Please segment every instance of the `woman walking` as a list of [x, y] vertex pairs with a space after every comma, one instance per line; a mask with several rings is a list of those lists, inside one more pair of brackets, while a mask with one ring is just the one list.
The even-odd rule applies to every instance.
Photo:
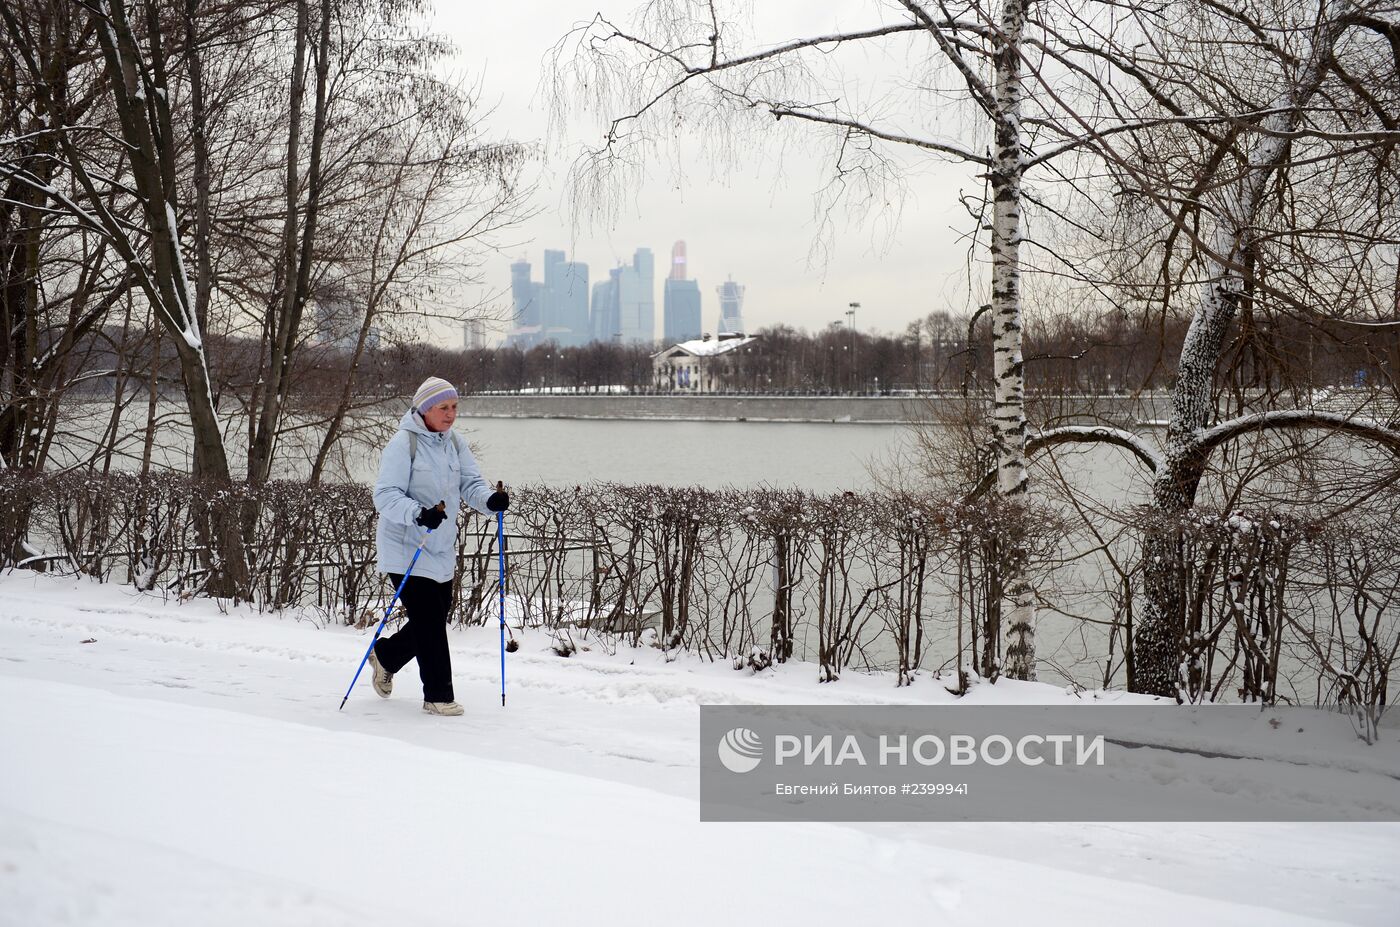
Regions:
[[452, 431], [458, 408], [458, 393], [448, 381], [432, 376], [420, 386], [394, 437], [384, 449], [372, 500], [379, 515], [376, 538], [379, 568], [398, 587], [421, 541], [424, 548], [400, 596], [409, 620], [396, 634], [378, 640], [369, 655], [374, 689], [382, 698], [391, 695], [393, 676], [409, 662], [417, 658], [424, 698], [423, 711], [439, 715], [461, 715], [464, 711], [454, 698], [446, 623], [451, 608], [455, 561], [455, 517], [463, 501], [484, 515], [508, 509], [509, 499], [503, 490], [493, 491], [482, 475], [467, 442]]

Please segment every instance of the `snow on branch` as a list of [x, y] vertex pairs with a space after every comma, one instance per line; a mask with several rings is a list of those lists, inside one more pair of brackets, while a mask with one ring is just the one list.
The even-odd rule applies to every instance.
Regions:
[[1246, 434], [1269, 430], [1294, 429], [1317, 429], [1347, 434], [1372, 441], [1385, 447], [1400, 457], [1400, 430], [1370, 419], [1341, 414], [1309, 410], [1279, 410], [1247, 414], [1225, 421], [1201, 432], [1192, 443], [1192, 451], [1207, 456], [1215, 447]]
[[[1054, 428], [1029, 436], [1026, 443], [1026, 454], [1027, 458], [1038, 452], [1060, 444], [1075, 443], [1106, 443], [1123, 448], [1131, 452], [1154, 476], [1165, 465], [1154, 448], [1132, 432], [1108, 426], [1090, 426], [1066, 426]], [[978, 499], [995, 485], [997, 474], [995, 469], [986, 472], [966, 498], [970, 500]]]
[[60, 190], [39, 178], [23, 167], [13, 162], [0, 161], [0, 176], [23, 184], [52, 199], [62, 207], [61, 211], [75, 218], [91, 232], [111, 238], [110, 230], [94, 215]]
[[1156, 474], [1164, 463], [1154, 448], [1137, 435], [1126, 430], [1107, 426], [1063, 426], [1047, 430], [1027, 438], [1027, 455], [1061, 444], [1070, 443], [1107, 443], [1130, 451], [1149, 471]]

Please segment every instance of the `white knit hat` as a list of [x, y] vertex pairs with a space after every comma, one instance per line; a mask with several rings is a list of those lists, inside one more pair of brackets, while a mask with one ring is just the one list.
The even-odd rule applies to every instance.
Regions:
[[438, 377], [430, 377], [422, 383], [416, 392], [412, 402], [412, 407], [421, 414], [441, 402], [458, 398], [458, 391], [447, 381]]

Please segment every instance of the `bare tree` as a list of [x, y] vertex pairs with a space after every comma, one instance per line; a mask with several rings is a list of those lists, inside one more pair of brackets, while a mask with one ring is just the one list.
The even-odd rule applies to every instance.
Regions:
[[[124, 384], [148, 361], [147, 435], [152, 435], [163, 388], [157, 370], [178, 370], [190, 421], [195, 475], [227, 482], [245, 462], [247, 477], [262, 483], [290, 456], [278, 438], [316, 426], [288, 421], [297, 387], [334, 351], [306, 351], [321, 335], [301, 322], [319, 295], [342, 297], [361, 321], [356, 359], [377, 333], [376, 323], [396, 313], [405, 332], [444, 310], [412, 304], [438, 286], [455, 292], [474, 270], [472, 244], [515, 218], [522, 192], [515, 177], [524, 149], [482, 139], [476, 99], [432, 73], [448, 46], [422, 29], [419, 3], [372, 4], [358, 0], [286, 0], [255, 6], [200, 0], [178, 4], [30, 0], [3, 8], [5, 121], [0, 143], [0, 251], [6, 262], [4, 301], [7, 347], [0, 442], [10, 465], [37, 466], [52, 440], [57, 397], [70, 351], [95, 349], [91, 337], [113, 308], [123, 308], [118, 370], [82, 372]], [[309, 455], [318, 477], [356, 402], [354, 360]], [[214, 575], [239, 586], [242, 532], [209, 528], [218, 545]], [[225, 447], [223, 425], [240, 404], [248, 425], [246, 457]], [[149, 307], [164, 337], [152, 345], [128, 336]], [[140, 293], [146, 307], [123, 304], [127, 291]], [[147, 439], [141, 467], [153, 465], [152, 442]], [[257, 332], [255, 352], [237, 336]], [[242, 530], [253, 530], [252, 512], [242, 513]], [[325, 409], [325, 396], [301, 404]]]
[[1160, 116], [1157, 129], [1094, 142], [1119, 187], [1119, 229], [1130, 243], [1110, 266], [1121, 295], [1156, 306], [1166, 318], [1184, 307], [1190, 318], [1175, 371], [1166, 444], [1160, 451], [1130, 432], [1110, 427], [1068, 427], [1049, 430], [1030, 439], [1031, 451], [1068, 442], [1107, 442], [1131, 450], [1149, 474], [1153, 512], [1144, 531], [1143, 609], [1135, 635], [1136, 689], [1173, 697], [1189, 684], [1186, 602], [1181, 589], [1183, 546], [1173, 527], [1177, 515], [1193, 506], [1214, 454], [1242, 439], [1263, 433], [1314, 430], [1376, 442], [1400, 456], [1400, 431], [1354, 410], [1324, 411], [1306, 401], [1280, 409], [1273, 390], [1224, 390], [1241, 357], [1231, 352], [1231, 332], [1242, 326], [1241, 339], [1261, 339], [1255, 319], [1270, 313], [1294, 316], [1313, 326], [1330, 321], [1363, 329], [1396, 324], [1393, 282], [1385, 261], [1400, 242], [1395, 153], [1400, 102], [1400, 37], [1391, 3], [1325, 2], [1255, 5], [1209, 2], [1134, 9], [1124, 34], [1100, 41], [1095, 53], [1134, 80], [1136, 95], [1119, 100]]
[[[102, 63], [92, 47], [92, 22], [67, 2], [37, 2], [13, 5], [0, 38], [4, 56], [0, 72], [0, 184], [0, 331], [5, 332], [0, 379], [0, 460], [7, 467], [43, 469], [52, 439], [50, 424], [67, 389], [101, 372], [74, 369], [70, 356], [132, 287], [133, 275], [112, 261], [112, 250], [103, 232], [95, 231], [52, 202], [51, 187], [69, 199], [81, 199], [85, 194], [60, 169], [60, 135], [70, 122], [91, 125], [90, 143], [102, 146], [101, 133], [116, 127], [99, 85]], [[110, 205], [123, 222], [129, 218], [129, 204]]]
[[[47, 71], [20, 16], [30, 10], [4, 7], [3, 17], [13, 57], [25, 68], [34, 88], [36, 108], [54, 118], [47, 128], [56, 142], [54, 156], [83, 196], [73, 197], [16, 165], [6, 167], [7, 175], [45, 194], [47, 202], [105, 241], [132, 276], [175, 348], [192, 429], [195, 474], [219, 482], [228, 482], [232, 475], [215, 404], [204, 333], [196, 312], [195, 294], [186, 270], [181, 228], [181, 141], [172, 118], [172, 50], [160, 7], [153, 2], [129, 11], [124, 0], [78, 5], [90, 22], [104, 65], [99, 85], [114, 113], [125, 172], [94, 159], [80, 138], [92, 128], [70, 123], [67, 110], [53, 103], [53, 72]], [[211, 572], [230, 594], [239, 594], [246, 582], [246, 562], [239, 534], [213, 522], [204, 523], [216, 567]], [[131, 205], [129, 218], [112, 206], [115, 199]]]
[[306, 167], [304, 204], [300, 146], [303, 130], [303, 110], [307, 72], [306, 53], [312, 42], [310, 0], [296, 0], [296, 23], [292, 41], [294, 58], [291, 66], [285, 168], [282, 239], [276, 269], [273, 304], [268, 307], [265, 332], [269, 345], [267, 369], [258, 385], [261, 402], [248, 458], [248, 480], [259, 484], [269, 478], [273, 462], [274, 439], [292, 382], [291, 372], [301, 320], [308, 298], [322, 191], [322, 162], [328, 114], [329, 75], [331, 66], [332, 3], [328, 0], [319, 2], [314, 44], [315, 76], [309, 162]]

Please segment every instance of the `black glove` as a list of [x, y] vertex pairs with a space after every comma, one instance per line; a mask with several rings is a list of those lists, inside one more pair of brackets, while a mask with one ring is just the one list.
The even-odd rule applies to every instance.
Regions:
[[416, 524], [431, 530], [438, 528], [446, 518], [446, 514], [442, 503], [439, 503], [439, 507], [427, 508], [423, 508], [415, 520]]
[[507, 510], [509, 506], [509, 498], [507, 493], [503, 490], [498, 489], [491, 494], [486, 503], [488, 510], [492, 512], [502, 512]]

